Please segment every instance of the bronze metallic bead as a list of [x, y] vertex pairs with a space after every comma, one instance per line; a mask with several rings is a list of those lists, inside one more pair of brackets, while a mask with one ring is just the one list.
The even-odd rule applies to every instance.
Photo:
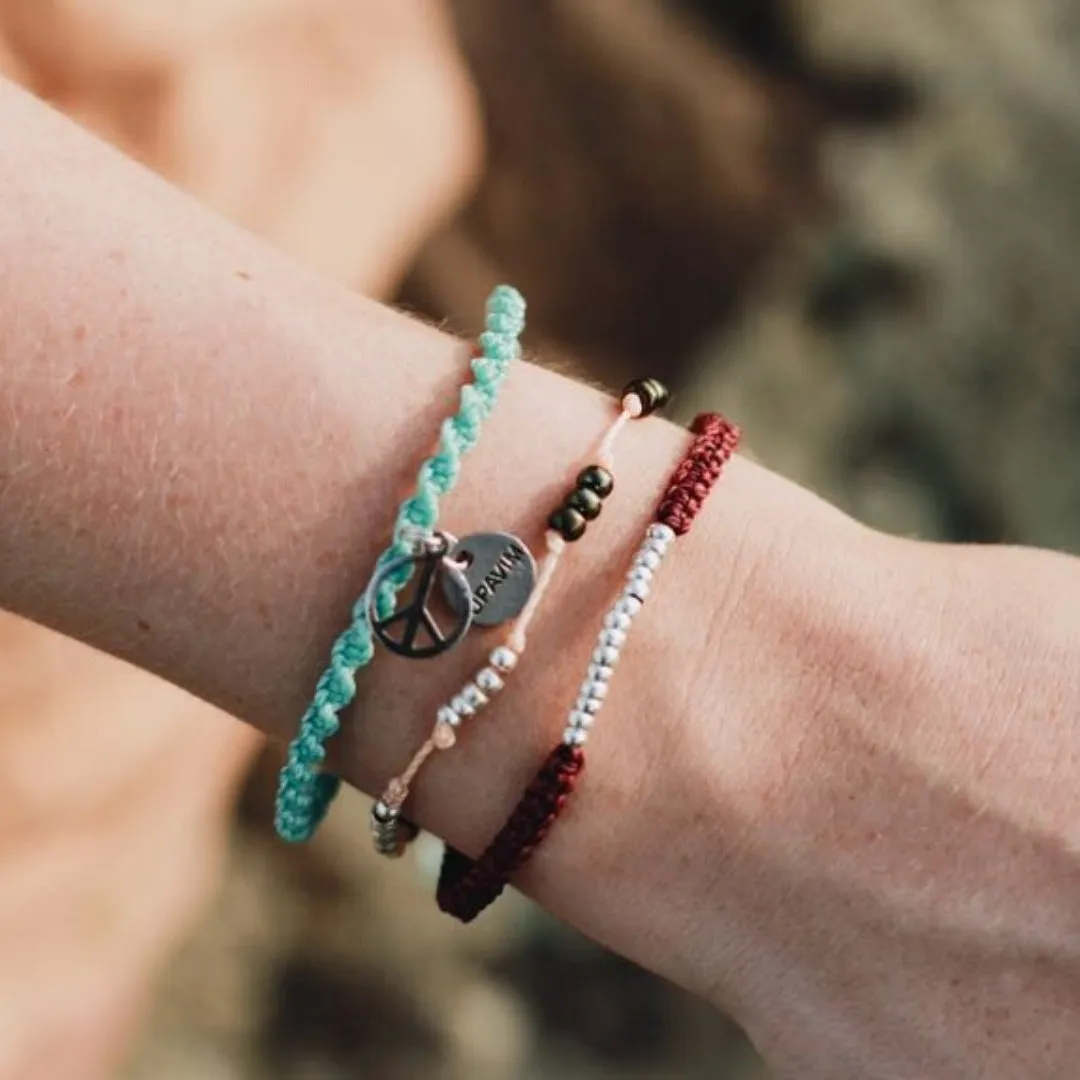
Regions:
[[655, 378], [635, 379], [627, 385], [623, 391], [623, 397], [632, 394], [636, 395], [642, 404], [642, 416], [647, 416], [664, 407], [670, 399], [670, 393], [666, 386]]
[[577, 511], [588, 521], [594, 520], [600, 515], [603, 504], [601, 497], [594, 491], [588, 488], [581, 487], [567, 495], [564, 506]]
[[585, 517], [578, 511], [567, 506], [563, 506], [553, 512], [549, 518], [548, 526], [557, 532], [568, 542], [573, 542], [581, 538], [585, 533], [587, 525]]
[[610, 471], [598, 465], [590, 465], [580, 472], [576, 481], [577, 488], [593, 491], [602, 499], [606, 499], [612, 492], [614, 487], [614, 477]]

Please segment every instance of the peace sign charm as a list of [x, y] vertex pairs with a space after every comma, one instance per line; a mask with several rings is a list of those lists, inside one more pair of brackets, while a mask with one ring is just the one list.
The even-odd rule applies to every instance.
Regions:
[[[416, 552], [394, 560], [379, 570], [371, 582], [367, 594], [368, 617], [373, 631], [383, 645], [395, 654], [411, 659], [433, 658], [454, 647], [470, 628], [473, 620], [470, 585], [461, 565], [449, 557], [455, 538], [439, 533], [419, 544]], [[409, 565], [415, 566], [411, 594], [405, 603], [384, 619], [378, 618], [375, 604], [380, 585], [389, 577]], [[432, 595], [436, 580], [441, 577], [443, 591], [448, 600], [450, 625], [445, 629], [432, 611]]]

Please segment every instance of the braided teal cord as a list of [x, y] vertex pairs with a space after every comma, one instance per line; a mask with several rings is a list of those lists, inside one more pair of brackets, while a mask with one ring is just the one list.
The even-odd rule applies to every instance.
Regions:
[[[416, 490], [399, 508], [391, 543], [379, 558], [376, 571], [411, 553], [410, 538], [418, 529], [430, 534], [437, 524], [440, 501], [456, 484], [464, 455], [477, 444], [483, 422], [491, 413], [512, 361], [520, 356], [519, 336], [524, 328], [525, 300], [515, 289], [501, 284], [488, 297], [484, 332], [478, 337], [481, 354], [470, 362], [474, 380], [461, 388], [458, 413], [443, 422], [436, 452], [420, 466]], [[319, 679], [312, 700], [304, 714], [279, 776], [275, 818], [277, 833], [288, 842], [308, 841], [317, 829], [339, 789], [339, 777], [322, 770], [326, 741], [340, 729], [339, 713], [355, 699], [355, 673], [372, 661], [374, 645], [366, 594], [354, 604], [351, 623], [333, 645], [329, 665]], [[393, 613], [398, 593], [410, 579], [411, 569], [407, 564], [381, 582], [374, 603], [380, 619]]]

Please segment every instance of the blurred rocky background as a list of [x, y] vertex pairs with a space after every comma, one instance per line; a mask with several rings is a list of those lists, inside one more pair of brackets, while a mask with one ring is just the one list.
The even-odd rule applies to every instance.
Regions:
[[[642, 370], [665, 376], [677, 388], [683, 412], [718, 405], [742, 422], [755, 455], [883, 529], [949, 540], [1020, 542], [1080, 549], [1080, 7], [1069, 0], [455, 0], [457, 31], [483, 103], [488, 153], [476, 198], [414, 260], [400, 301], [468, 331], [493, 280], [515, 281], [530, 297], [532, 346], [540, 353], [611, 385]], [[173, 966], [127, 1080], [464, 1080], [724, 1078], [744, 1080], [765, 1075], [737, 1032], [700, 1004], [588, 945], [517, 900], [465, 931], [438, 914], [431, 900], [430, 853], [388, 869], [367, 853], [364, 799], [344, 798], [317, 843], [300, 852], [277, 845], [267, 829], [271, 760], [256, 771], [238, 819], [229, 878], [214, 912]]]

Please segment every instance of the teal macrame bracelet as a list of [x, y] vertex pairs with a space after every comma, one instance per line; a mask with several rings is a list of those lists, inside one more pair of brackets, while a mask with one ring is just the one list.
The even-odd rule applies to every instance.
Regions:
[[[437, 451], [420, 466], [415, 493], [400, 506], [390, 545], [378, 559], [376, 574], [395, 563], [406, 564], [381, 578], [373, 605], [380, 619], [392, 614], [398, 593], [409, 581], [411, 568], [407, 563], [416, 533], [431, 534], [437, 523], [440, 499], [456, 485], [463, 456], [477, 444], [483, 421], [492, 413], [511, 362], [520, 356], [519, 337], [524, 327], [525, 301], [515, 289], [504, 285], [496, 287], [487, 301], [485, 328], [478, 341], [481, 354], [470, 362], [474, 380], [461, 388], [458, 413], [442, 423]], [[317, 684], [314, 696], [303, 716], [280, 773], [275, 812], [276, 832], [288, 842], [302, 842], [312, 838], [339, 789], [339, 777], [322, 769], [326, 754], [324, 743], [340, 729], [339, 713], [355, 699], [355, 674], [373, 659], [374, 645], [367, 591], [353, 607], [351, 625], [340, 635], [331, 650], [330, 662]]]

